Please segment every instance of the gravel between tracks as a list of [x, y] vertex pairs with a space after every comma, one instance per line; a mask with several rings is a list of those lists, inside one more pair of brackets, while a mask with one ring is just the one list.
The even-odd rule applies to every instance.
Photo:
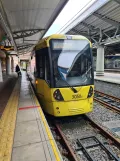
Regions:
[[102, 126], [106, 128], [106, 130], [110, 132], [116, 137], [118, 137], [118, 135], [117, 135], [105, 126], [105, 123], [111, 121], [116, 121], [120, 120], [120, 115], [110, 110], [96, 102], [94, 102], [94, 107], [92, 112], [87, 114], [91, 119], [95, 121]]
[[[60, 127], [70, 145], [74, 150], [78, 147], [76, 143], [76, 139], [79, 139], [90, 136], [95, 136], [102, 142], [108, 142], [108, 140], [100, 134], [99, 134], [97, 130], [92, 127], [88, 122], [83, 119], [82, 120], [82, 116], [79, 116], [75, 117], [70, 117], [65, 119], [61, 119]], [[111, 121], [115, 121], [120, 120], [120, 115], [104, 107], [98, 103], [94, 102], [94, 108], [92, 113], [87, 114], [91, 119], [95, 121], [99, 124], [104, 127], [110, 132], [110, 130], [102, 124], [105, 122]], [[120, 97], [120, 85], [109, 83], [101, 81], [95, 81], [95, 89], [104, 93], [109, 94], [113, 96]], [[97, 148], [93, 148], [90, 152], [93, 157], [98, 161], [110, 161], [110, 159], [101, 149]], [[117, 155], [119, 155], [120, 153], [120, 149], [113, 145], [107, 145], [108, 148]], [[88, 161], [86, 157], [81, 153], [83, 152], [76, 152], [76, 154], [78, 158], [78, 160], [83, 161]], [[89, 140], [85, 142], [86, 146], [88, 144], [92, 144], [92, 141]], [[58, 142], [59, 147], [60, 149], [60, 146]], [[116, 136], [114, 133], [112, 134]], [[66, 161], [66, 158], [65, 159]]]
[[[93, 128], [89, 123], [89, 122], [82, 118], [84, 117], [80, 116], [74, 116], [76, 117], [71, 117], [61, 118], [59, 124], [61, 129], [70, 145], [74, 150], [78, 159], [78, 160], [83, 161], [89, 161], [81, 151], [76, 152], [76, 150], [78, 147], [77, 142], [76, 144], [76, 139], [79, 139], [91, 136], [96, 136], [102, 143], [105, 142], [109, 142], [108, 139], [103, 136], [99, 133], [97, 129]], [[119, 118], [120, 120], [120, 117], [111, 111], [109, 110], [96, 103], [94, 103], [94, 105], [95, 107], [93, 112], [88, 114], [89, 115], [91, 115], [92, 119], [97, 120], [95, 119], [99, 120], [99, 125], [101, 119], [105, 121], [118, 119]], [[89, 151], [96, 161], [110, 161], [110, 159], [106, 153], [98, 147], [94, 148], [89, 150]], [[113, 152], [117, 155], [119, 155], [120, 153], [120, 148], [119, 150], [116, 146], [107, 144], [107, 147]], [[89, 140], [83, 141], [84, 145], [91, 145], [94, 143], [93, 140], [87, 139]], [[57, 140], [57, 144], [61, 152], [63, 151], [63, 146], [62, 148], [58, 141]], [[62, 160], [67, 161], [67, 159], [64, 155]], [[56, 134], [53, 132], [54, 137], [57, 138], [57, 134]], [[106, 118], [105, 113], [107, 113], [108, 118]], [[100, 115], [99, 118], [96, 114]], [[103, 110], [100, 112], [101, 108]], [[109, 111], [109, 115], [108, 116], [108, 111]]]
[[87, 114], [87, 115], [91, 117], [91, 119], [92, 119], [102, 124], [103, 122], [110, 121], [120, 120], [120, 115], [119, 114], [114, 112], [107, 108], [96, 102], [94, 102], [94, 104], [93, 111]]
[[[120, 115], [104, 107], [98, 103], [94, 102], [94, 107], [93, 112], [89, 113], [88, 116], [92, 119], [94, 120], [101, 125], [105, 127], [105, 124], [103, 123], [110, 121], [115, 121], [120, 120]], [[120, 98], [120, 85], [118, 84], [111, 83], [97, 80], [95, 80], [95, 90], [97, 90], [106, 94]], [[114, 136], [118, 137], [114, 132], [113, 135], [116, 135]], [[106, 130], [107, 128], [109, 132], [111, 132], [107, 127]]]
[[95, 83], [95, 90], [97, 90], [104, 93], [114, 96], [120, 98], [120, 85], [107, 82], [95, 80], [94, 85]]
[[[76, 141], [76, 139], [80, 139], [91, 136], [95, 136], [102, 142], [107, 142], [107, 139], [100, 134], [99, 133], [99, 132], [90, 125], [88, 121], [84, 121], [86, 120], [80, 118], [80, 116], [76, 118], [76, 122], [73, 118], [73, 122], [72, 120], [71, 122], [69, 118], [69, 122], [61, 122], [60, 126], [66, 138], [70, 144], [71, 147], [75, 150], [77, 148], [78, 148]], [[92, 156], [93, 156], [96, 161], [109, 161], [110, 160], [106, 153], [101, 150], [97, 146], [97, 148], [90, 149], [90, 152]], [[79, 152], [76, 153], [79, 158], [79, 160], [87, 161], [87, 158], [82, 154], [83, 153], [79, 151]], [[109, 148], [117, 154], [119, 154], [120, 153], [120, 149], [117, 148], [112, 145], [108, 146]], [[93, 140], [87, 139], [89, 140], [84, 141], [84, 145], [91, 145], [93, 144]], [[99, 156], [98, 154], [99, 152]], [[102, 160], [101, 159], [102, 157]]]

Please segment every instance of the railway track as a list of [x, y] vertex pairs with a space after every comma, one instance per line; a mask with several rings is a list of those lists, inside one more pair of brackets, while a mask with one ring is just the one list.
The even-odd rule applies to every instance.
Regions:
[[71, 161], [78, 161], [78, 160], [73, 150], [70, 146], [63, 133], [58, 123], [54, 123], [55, 129], [54, 130], [56, 131], [56, 135], [57, 133], [60, 137], [58, 140], [60, 141], [62, 146], [63, 146], [63, 148], [61, 152], [64, 156], [65, 156]]
[[[98, 161], [120, 161], [120, 140], [115, 138], [115, 137], [108, 132], [95, 122], [85, 115], [76, 117], [61, 118], [56, 120], [50, 119], [52, 118], [47, 117], [48, 123], [50, 122], [50, 127], [59, 149], [63, 157], [63, 161]], [[68, 127], [69, 131], [67, 133], [66, 130]], [[76, 129], [80, 132], [75, 133]], [[80, 124], [76, 127], [76, 123]], [[80, 118], [80, 119], [77, 118], [81, 117]], [[100, 139], [102, 138], [103, 140]]]
[[99, 91], [96, 91], [95, 89], [94, 94], [94, 100], [100, 103], [110, 109], [115, 111], [120, 114], [120, 99], [116, 97], [103, 93]]
[[[116, 148], [120, 147], [120, 140], [119, 140], [115, 138], [96, 123], [87, 116], [85, 115], [78, 119], [73, 118], [71, 122], [71, 118], [63, 118], [61, 122], [61, 120], [53, 122], [54, 127], [54, 131], [56, 131], [56, 134], [53, 136], [57, 136], [57, 141], [60, 141], [62, 145], [62, 148], [60, 148], [62, 152], [61, 153], [67, 157], [69, 161], [90, 161], [97, 161], [100, 159], [95, 159], [94, 157], [91, 153], [97, 149], [98, 150], [108, 157], [108, 160], [120, 161], [120, 159], [118, 156], [120, 153], [120, 148], [118, 154], [115, 154], [109, 147], [114, 145]], [[83, 120], [89, 124], [90, 124], [92, 130], [96, 130], [98, 136], [98, 134], [106, 138], [105, 141], [101, 141], [96, 135], [97, 134], [93, 134], [83, 135], [85, 136], [81, 137], [82, 129], [80, 132], [78, 137], [76, 134], [74, 141], [69, 140], [69, 138], [65, 132], [65, 128], [61, 128], [63, 127], [65, 123], [65, 127], [69, 126], [70, 128], [70, 124], [74, 124], [74, 120], [76, 122], [77, 119], [77, 122], [81, 123], [81, 118], [83, 122]], [[81, 155], [84, 156], [81, 160]], [[76, 128], [74, 125], [74, 130], [72, 129], [74, 131]], [[98, 155], [99, 158], [99, 152], [97, 155]], [[85, 126], [87, 127], [86, 123]], [[103, 159], [99, 160], [102, 161], [102, 160]], [[70, 132], [70, 129], [69, 130]]]

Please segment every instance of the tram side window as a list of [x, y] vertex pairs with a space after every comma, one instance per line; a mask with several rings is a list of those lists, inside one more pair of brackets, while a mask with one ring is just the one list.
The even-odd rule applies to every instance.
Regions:
[[35, 72], [37, 78], [38, 76], [39, 78], [39, 63], [38, 58], [39, 60], [39, 55], [37, 53], [35, 57], [36, 59], [36, 74]]
[[45, 60], [45, 79], [49, 84], [50, 82], [50, 64], [48, 55], [46, 53]]
[[44, 79], [44, 72], [45, 74], [44, 69], [44, 55], [39, 53], [36, 55], [36, 57], [37, 71], [37, 77], [43, 79]]

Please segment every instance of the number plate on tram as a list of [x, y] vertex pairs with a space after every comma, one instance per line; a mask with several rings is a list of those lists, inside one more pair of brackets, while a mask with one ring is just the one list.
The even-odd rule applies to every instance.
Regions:
[[72, 95], [72, 99], [77, 99], [83, 97], [79, 94], [75, 95]]

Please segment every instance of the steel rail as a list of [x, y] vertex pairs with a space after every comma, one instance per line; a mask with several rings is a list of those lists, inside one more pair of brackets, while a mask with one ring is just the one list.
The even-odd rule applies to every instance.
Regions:
[[94, 90], [95, 93], [99, 93], [101, 95], [106, 96], [110, 98], [114, 99], [120, 102], [120, 98], [110, 95], [104, 93], [96, 90]]
[[105, 106], [111, 110], [113, 110], [119, 114], [120, 114], [120, 109], [117, 108], [111, 105], [110, 105], [107, 103], [96, 98], [94, 98], [94, 100], [100, 103]]
[[75, 154], [74, 153], [73, 149], [72, 149], [64, 136], [64, 135], [59, 126], [56, 122], [55, 124], [54, 124], [56, 128], [59, 133], [59, 134], [61, 137], [70, 155], [71, 159], [71, 161], [78, 161], [78, 160]]
[[[84, 155], [88, 158], [88, 160], [92, 161], [96, 161], [95, 160], [89, 151], [90, 148], [99, 147], [106, 152], [106, 153], [111, 159], [109, 160], [113, 159], [112, 160], [114, 159], [116, 161], [120, 161], [120, 159], [108, 148], [107, 147], [104, 142], [103, 144], [96, 136], [88, 136], [90, 137], [85, 137], [81, 139], [77, 139], [77, 145], [80, 147], [77, 149], [83, 151]], [[85, 144], [81, 142], [84, 140], [88, 140], [86, 139], [93, 139], [91, 140], [95, 141], [95, 143], [88, 145], [90, 144], [85, 145], [83, 145]]]
[[101, 126], [91, 119], [89, 116], [85, 115], [85, 118], [90, 122], [98, 129], [103, 133], [100, 134], [103, 134], [109, 138], [111, 140], [119, 147], [120, 147], [120, 139], [115, 137], [107, 131]]
[[[120, 139], [114, 137], [113, 135], [106, 131], [106, 129], [105, 129], [95, 122], [96, 121], [91, 120], [91, 118], [89, 116], [85, 115], [84, 114], [85, 119], [90, 122], [93, 127], [98, 129], [100, 133], [106, 137], [110, 140], [111, 140], [113, 144], [114, 144], [118, 147], [120, 147]], [[68, 143], [65, 137], [64, 136], [64, 135], [58, 124], [56, 122], [55, 127], [56, 127], [58, 132], [59, 132], [59, 134], [62, 138], [64, 140], [64, 144], [65, 144], [67, 149], [69, 152], [71, 158], [73, 158], [73, 161], [76, 160], [74, 161], [78, 161], [78, 159], [77, 159], [75, 154], [74, 153], [72, 149]], [[110, 152], [117, 158], [116, 160], [118, 160], [117, 156], [115, 155], [113, 154], [115, 153]], [[105, 148], [106, 154], [107, 152]], [[107, 146], [103, 147], [106, 148], [106, 147]]]
[[[111, 105], [108, 101], [108, 103], [103, 100], [98, 99], [100, 98], [94, 97], [94, 100], [105, 106], [111, 110], [113, 111], [113, 110], [119, 114], [120, 114], [120, 108], [116, 107], [117, 106]], [[103, 92], [95, 91], [95, 93], [97, 93], [101, 95], [102, 97], [107, 96], [109, 100], [110, 99], [113, 99], [115, 101], [120, 102], [120, 99], [113, 96], [111, 96], [107, 94], [101, 93]]]
[[[85, 119], [89, 121], [92, 125], [94, 127], [98, 129], [102, 135], [107, 136], [109, 140], [110, 139], [112, 142], [113, 140], [113, 143], [119, 147], [120, 147], [120, 139], [116, 138], [111, 134], [108, 132], [101, 126], [94, 121], [90, 119], [92, 118], [88, 117], [90, 116], [84, 115]], [[59, 135], [62, 139], [61, 140], [63, 143], [66, 149], [67, 149], [69, 154], [68, 155], [71, 161], [78, 161], [78, 160], [73, 150], [66, 139], [61, 129], [60, 128], [58, 123], [54, 122], [54, 125], [56, 129], [59, 134]], [[33, 88], [33, 85], [31, 81], [29, 75], [28, 77], [32, 85]]]

